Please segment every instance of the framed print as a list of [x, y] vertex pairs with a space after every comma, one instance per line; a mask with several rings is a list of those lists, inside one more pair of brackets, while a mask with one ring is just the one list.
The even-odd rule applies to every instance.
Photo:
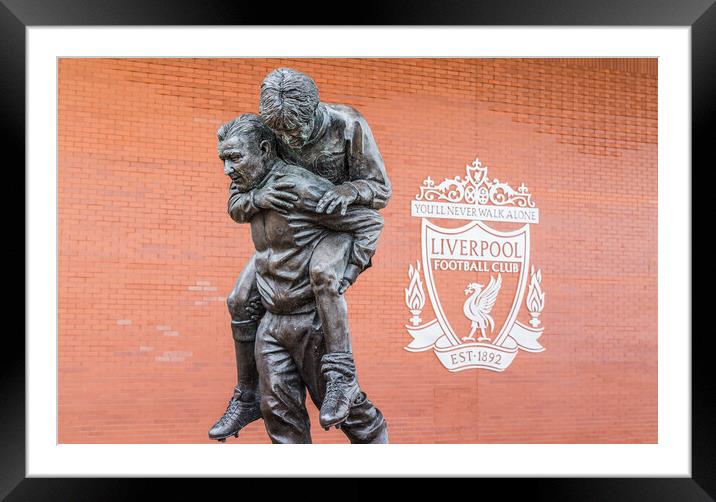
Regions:
[[[17, 397], [6, 410], [8, 500], [22, 500], [52, 490], [107, 490], [107, 485], [40, 478], [89, 477], [379, 476], [529, 477], [540, 494], [632, 500], [638, 491], [662, 500], [713, 496], [714, 437], [705, 338], [691, 328], [691, 195], [689, 163], [710, 154], [704, 124], [712, 118], [714, 6], [696, 3], [669, 10], [602, 6], [598, 12], [575, 3], [553, 14], [542, 8], [533, 17], [466, 5], [434, 13], [417, 8], [410, 17], [386, 8], [384, 24], [414, 23], [433, 26], [215, 26], [216, 12], [203, 14], [190, 3], [162, 28], [151, 5], [130, 21], [131, 2], [91, 11], [79, 2], [36, 8], [5, 2], [9, 76], [6, 88], [8, 131], [25, 131], [28, 201], [26, 386], [12, 385]], [[112, 486], [140, 489], [136, 481], [116, 480]], [[278, 448], [270, 442], [317, 444]]]

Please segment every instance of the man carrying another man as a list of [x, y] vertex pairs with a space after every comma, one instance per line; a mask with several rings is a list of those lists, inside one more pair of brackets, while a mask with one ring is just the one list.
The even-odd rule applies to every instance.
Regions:
[[[335, 372], [338, 378], [355, 379], [355, 367], [327, 363], [324, 357], [328, 348], [324, 336], [324, 323], [318, 311], [316, 287], [311, 280], [311, 258], [319, 245], [349, 250], [339, 256], [338, 268], [356, 275], [367, 267], [374, 252], [384, 222], [377, 211], [364, 206], [349, 205], [340, 212], [321, 214], [316, 210], [323, 199], [334, 187], [331, 182], [301, 167], [288, 163], [277, 156], [278, 144], [274, 133], [258, 116], [246, 114], [223, 125], [218, 131], [219, 155], [238, 193], [255, 193], [280, 181], [294, 196], [291, 211], [281, 208], [259, 209], [250, 220], [252, 237], [256, 250], [253, 260], [256, 288], [266, 312], [261, 318], [255, 337], [255, 359], [259, 382], [261, 411], [269, 435], [274, 443], [311, 443], [310, 424], [305, 404], [306, 388], [317, 407], [321, 408], [331, 379], [324, 378], [327, 371]], [[387, 427], [381, 412], [359, 391], [350, 404], [347, 416], [341, 423], [341, 428], [352, 443], [388, 443]], [[326, 294], [338, 289], [335, 283]], [[343, 247], [347, 237], [352, 245]]]
[[[391, 194], [391, 188], [380, 153], [365, 119], [352, 107], [321, 103], [318, 98], [318, 91], [311, 77], [294, 70], [284, 68], [272, 71], [262, 83], [260, 104], [261, 118], [279, 137], [273, 154], [290, 164], [300, 166], [329, 182], [316, 204], [309, 206], [318, 222], [329, 221], [335, 211], [345, 216], [351, 207], [379, 209], [385, 206]], [[324, 335], [326, 349], [321, 362], [322, 375], [327, 384], [326, 396], [321, 407], [320, 422], [326, 428], [339, 425], [348, 417], [350, 409], [362, 395], [356, 379], [347, 319], [347, 308], [343, 293], [370, 263], [370, 256], [364, 265], [348, 259], [355, 246], [351, 233], [331, 233], [318, 241], [307, 258], [309, 280]], [[228, 299], [237, 364], [238, 385], [226, 411], [209, 433], [210, 438], [220, 440], [237, 433], [241, 428], [260, 417], [258, 379], [254, 356], [256, 329], [265, 311], [266, 298], [260, 294], [262, 285], [258, 281], [254, 256], [247, 263]], [[240, 175], [234, 170], [230, 189], [229, 214], [238, 223], [252, 222], [256, 215], [267, 210], [288, 214], [298, 202], [293, 182], [282, 176], [271, 177], [259, 187], [239, 190]]]

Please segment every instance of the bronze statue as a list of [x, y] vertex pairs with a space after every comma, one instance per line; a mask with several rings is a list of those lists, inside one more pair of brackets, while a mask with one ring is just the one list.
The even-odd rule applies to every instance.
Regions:
[[[366, 398], [358, 385], [347, 323], [347, 308], [343, 293], [369, 265], [382, 224], [376, 209], [384, 207], [392, 192], [381, 157], [366, 121], [351, 107], [319, 103], [316, 85], [308, 76], [291, 69], [278, 69], [268, 75], [261, 88], [261, 119], [247, 114], [224, 125], [219, 131], [219, 152], [231, 181], [228, 213], [239, 223], [250, 222], [257, 251], [245, 267], [228, 299], [236, 355], [238, 382], [225, 413], [210, 431], [209, 438], [223, 440], [263, 414], [271, 438], [276, 442], [310, 442], [310, 433], [303, 403], [301, 380], [319, 408], [322, 427], [341, 426], [352, 442], [388, 442], [383, 416]], [[273, 221], [304, 222], [308, 227], [283, 238], [292, 244], [281, 252], [281, 259], [267, 266], [260, 246], [270, 255], [280, 248], [280, 242], [265, 242], [269, 235], [256, 235], [257, 228], [286, 230], [285, 225], [263, 225], [267, 217]], [[264, 156], [265, 165], [247, 164], [238, 147], [252, 151], [245, 138], [252, 138]], [[284, 385], [283, 398], [276, 400], [271, 391]], [[274, 278], [294, 278], [290, 287]], [[276, 424], [275, 413], [282, 415], [283, 429]], [[275, 361], [269, 355], [275, 353], [284, 354]], [[293, 333], [290, 344], [285, 337], [287, 332]], [[283, 372], [277, 381], [278, 367]]]

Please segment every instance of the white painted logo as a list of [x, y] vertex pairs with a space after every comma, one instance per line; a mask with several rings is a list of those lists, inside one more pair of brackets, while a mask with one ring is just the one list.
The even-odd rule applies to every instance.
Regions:
[[[538, 341], [543, 332], [539, 318], [544, 306], [544, 293], [541, 288], [541, 272], [530, 265], [530, 225], [539, 223], [539, 213], [526, 186], [522, 184], [516, 190], [496, 179], [490, 180], [487, 175], [488, 168], [476, 160], [466, 168], [466, 176], [447, 179], [436, 185], [429, 177], [425, 179], [419, 193], [411, 203], [412, 215], [421, 218], [422, 259], [409, 266], [408, 273], [410, 281], [405, 291], [405, 301], [411, 316], [406, 328], [413, 340], [404, 349], [413, 352], [433, 350], [441, 363], [450, 371], [479, 368], [503, 372], [512, 362], [519, 351], [540, 352], [544, 350]], [[430, 219], [468, 220], [467, 225], [443, 227]], [[498, 230], [487, 225], [486, 221], [519, 224], [519, 229]], [[424, 324], [421, 316], [428, 299], [436, 318]], [[529, 326], [517, 320], [523, 301], [530, 318]]]

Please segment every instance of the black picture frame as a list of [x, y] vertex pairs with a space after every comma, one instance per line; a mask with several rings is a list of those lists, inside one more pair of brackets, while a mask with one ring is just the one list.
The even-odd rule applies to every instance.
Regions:
[[[199, 0], [0, 0], [0, 118], [6, 155], [11, 152], [24, 166], [25, 152], [25, 28], [29, 26], [195, 25], [302, 24], [343, 24], [404, 25], [463, 25], [690, 26], [692, 37], [692, 166], [710, 167], [716, 165], [712, 135], [716, 114], [716, 5], [713, 0], [498, 0], [478, 2], [468, 0], [434, 3], [410, 1], [392, 2], [365, 0], [359, 5], [351, 4], [354, 11], [350, 17], [330, 15], [336, 8], [336, 3], [311, 2], [310, 9], [287, 5], [282, 8], [272, 7], [269, 23], [262, 2], [224, 2], [217, 4]], [[709, 351], [710, 332], [692, 330], [692, 478], [608, 479], [604, 478], [564, 479], [480, 480], [481, 497], [499, 492], [505, 483], [526, 485], [532, 499], [595, 501], [634, 500], [716, 500], [716, 436], [714, 368]], [[135, 479], [68, 479], [25, 478], [25, 347], [19, 337], [6, 335], [6, 344], [0, 355], [2, 367], [2, 386], [0, 414], [0, 500], [127, 500], [146, 495], [148, 481]], [[154, 480], [167, 498], [186, 492], [184, 480]], [[308, 485], [292, 483], [289, 490], [317, 490]], [[412, 487], [421, 489], [422, 483], [414, 483]]]

